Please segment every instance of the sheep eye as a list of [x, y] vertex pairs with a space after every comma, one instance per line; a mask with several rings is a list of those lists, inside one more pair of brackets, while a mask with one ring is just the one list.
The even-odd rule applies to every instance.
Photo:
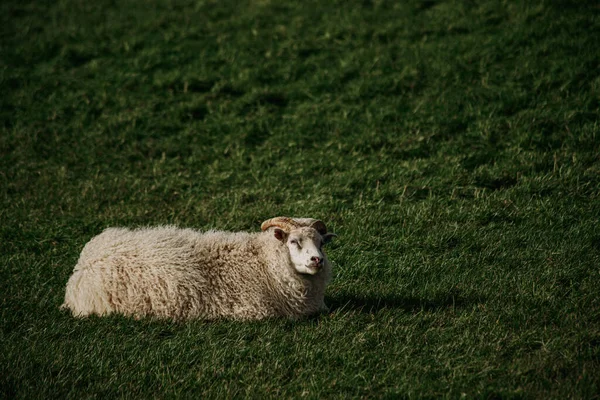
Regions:
[[295, 239], [293, 239], [289, 242], [292, 244], [298, 245], [299, 244], [297, 240]]

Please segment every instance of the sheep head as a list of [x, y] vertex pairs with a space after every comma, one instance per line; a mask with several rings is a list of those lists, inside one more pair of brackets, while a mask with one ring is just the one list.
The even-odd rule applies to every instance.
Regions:
[[288, 247], [291, 260], [297, 272], [304, 274], [315, 275], [325, 267], [328, 263], [325, 254], [321, 247], [337, 235], [327, 232], [326, 226], [322, 221], [310, 218], [300, 218], [278, 217], [268, 220], [262, 223], [261, 228], [264, 231], [272, 229], [274, 237]]

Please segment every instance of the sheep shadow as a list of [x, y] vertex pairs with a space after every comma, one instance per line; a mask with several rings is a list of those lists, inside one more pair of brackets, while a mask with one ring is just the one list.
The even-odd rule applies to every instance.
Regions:
[[328, 297], [326, 301], [331, 313], [338, 312], [352, 311], [360, 313], [371, 314], [386, 309], [401, 309], [407, 312], [412, 313], [423, 311], [439, 311], [447, 309], [462, 309], [471, 307], [475, 305], [483, 303], [485, 300], [479, 297], [468, 297], [456, 292], [450, 292], [443, 295], [425, 298], [407, 296], [391, 295], [378, 296], [370, 295], [341, 294]]

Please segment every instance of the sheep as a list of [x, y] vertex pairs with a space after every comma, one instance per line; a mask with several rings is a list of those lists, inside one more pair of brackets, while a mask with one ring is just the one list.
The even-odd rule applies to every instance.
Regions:
[[288, 317], [293, 319], [329, 310], [324, 303], [325, 288], [331, 277], [331, 265], [321, 247], [336, 235], [328, 232], [323, 221], [310, 218], [275, 217], [262, 223], [260, 232], [199, 231], [168, 226], [135, 229], [119, 228], [108, 228], [85, 245], [66, 287], [65, 300], [61, 308], [70, 310], [74, 316], [83, 317], [91, 314], [104, 315], [118, 313], [136, 318], [153, 317], [176, 320], [203, 319], [209, 320], [221, 318], [244, 320], [261, 319], [269, 317]]

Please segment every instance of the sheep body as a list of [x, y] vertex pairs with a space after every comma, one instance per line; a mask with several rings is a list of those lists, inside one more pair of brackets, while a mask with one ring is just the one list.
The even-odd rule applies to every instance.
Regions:
[[[74, 315], [79, 316], [119, 313], [136, 317], [150, 316], [180, 320], [194, 318], [213, 319], [222, 317], [236, 319], [259, 319], [276, 316], [300, 317], [326, 309], [324, 302], [325, 287], [330, 278], [331, 268], [326, 258], [322, 262], [322, 268], [314, 275], [299, 274], [294, 268], [285, 244], [276, 238], [271, 230], [258, 233], [211, 231], [205, 232], [166, 226], [131, 230], [124, 228], [108, 228], [86, 244], [67, 284], [63, 307], [71, 310]], [[300, 228], [311, 234], [319, 234], [311, 228]]]

